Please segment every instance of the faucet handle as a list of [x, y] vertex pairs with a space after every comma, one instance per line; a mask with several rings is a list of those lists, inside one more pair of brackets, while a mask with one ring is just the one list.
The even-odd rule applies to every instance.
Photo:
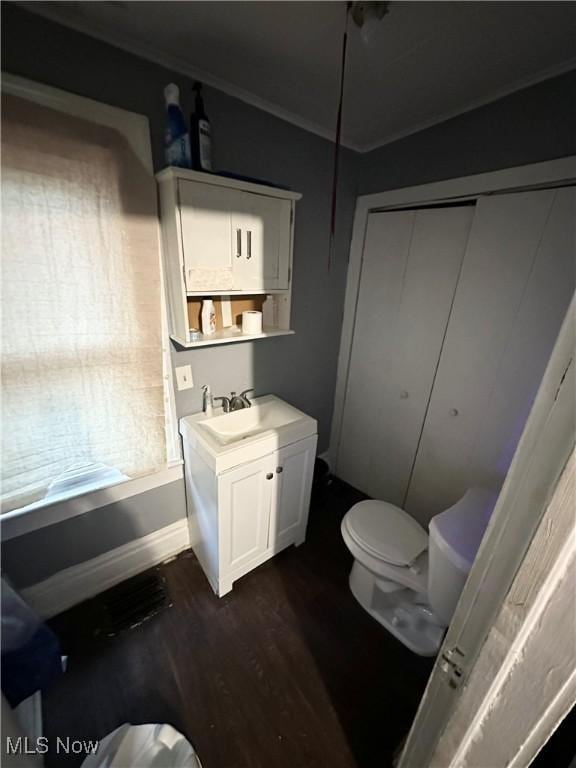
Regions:
[[231, 402], [230, 398], [223, 396], [221, 397], [215, 397], [213, 398], [214, 402], [221, 401], [222, 401], [222, 405], [224, 413], [229, 413], [230, 411]]
[[252, 403], [251, 402], [247, 396], [248, 393], [256, 391], [253, 389], [255, 388], [249, 388], [243, 391], [242, 391], [239, 397], [245, 402], [248, 407], [251, 407]]

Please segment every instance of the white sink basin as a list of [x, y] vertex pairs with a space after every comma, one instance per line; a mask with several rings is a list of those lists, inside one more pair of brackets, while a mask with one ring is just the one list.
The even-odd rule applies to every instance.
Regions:
[[303, 416], [301, 412], [276, 398], [271, 399], [263, 398], [261, 402], [255, 400], [251, 407], [230, 413], [218, 415], [198, 422], [199, 426], [205, 429], [222, 445], [228, 445], [233, 442], [243, 440], [269, 430], [276, 430], [298, 420]]
[[203, 413], [196, 414], [180, 419], [180, 432], [184, 438], [193, 444], [207, 463], [217, 470], [223, 471], [242, 462], [274, 450], [317, 433], [316, 421], [279, 398], [271, 395], [253, 399], [251, 407], [225, 414], [221, 409], [215, 410], [214, 415], [209, 418]]

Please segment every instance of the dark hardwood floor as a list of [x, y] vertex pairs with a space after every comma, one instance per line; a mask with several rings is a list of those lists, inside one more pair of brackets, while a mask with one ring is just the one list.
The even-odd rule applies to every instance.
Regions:
[[[352, 559], [339, 534], [342, 515], [362, 496], [337, 480], [313, 502], [306, 544], [290, 548], [237, 582], [231, 594], [221, 599], [215, 598], [193, 554], [187, 552], [162, 568], [173, 605], [138, 627], [112, 638], [91, 638], [91, 624], [97, 613], [89, 603], [67, 612], [52, 622], [69, 654], [68, 672], [44, 697], [45, 734], [49, 737], [99, 738], [123, 723], [169, 722], [192, 742], [205, 768], [361, 768], [390, 766], [394, 750], [407, 733], [433, 663], [409, 652], [358, 606], [346, 583]], [[82, 757], [48, 755], [48, 768], [80, 765]]]

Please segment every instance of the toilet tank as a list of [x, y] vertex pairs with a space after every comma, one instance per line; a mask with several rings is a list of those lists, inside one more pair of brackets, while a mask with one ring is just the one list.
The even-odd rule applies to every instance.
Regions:
[[456, 504], [431, 519], [429, 526], [429, 553], [428, 598], [431, 607], [439, 619], [447, 626], [450, 622], [468, 575], [473, 563], [497, 499], [495, 492], [482, 488], [470, 488]]

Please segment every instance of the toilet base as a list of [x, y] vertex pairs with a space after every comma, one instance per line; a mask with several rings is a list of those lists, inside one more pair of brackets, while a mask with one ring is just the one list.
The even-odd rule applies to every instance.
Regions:
[[446, 628], [441, 626], [426, 602], [426, 596], [415, 592], [396, 583], [379, 578], [355, 559], [349, 578], [351, 591], [362, 607], [410, 650], [421, 656], [433, 656], [438, 653]]

